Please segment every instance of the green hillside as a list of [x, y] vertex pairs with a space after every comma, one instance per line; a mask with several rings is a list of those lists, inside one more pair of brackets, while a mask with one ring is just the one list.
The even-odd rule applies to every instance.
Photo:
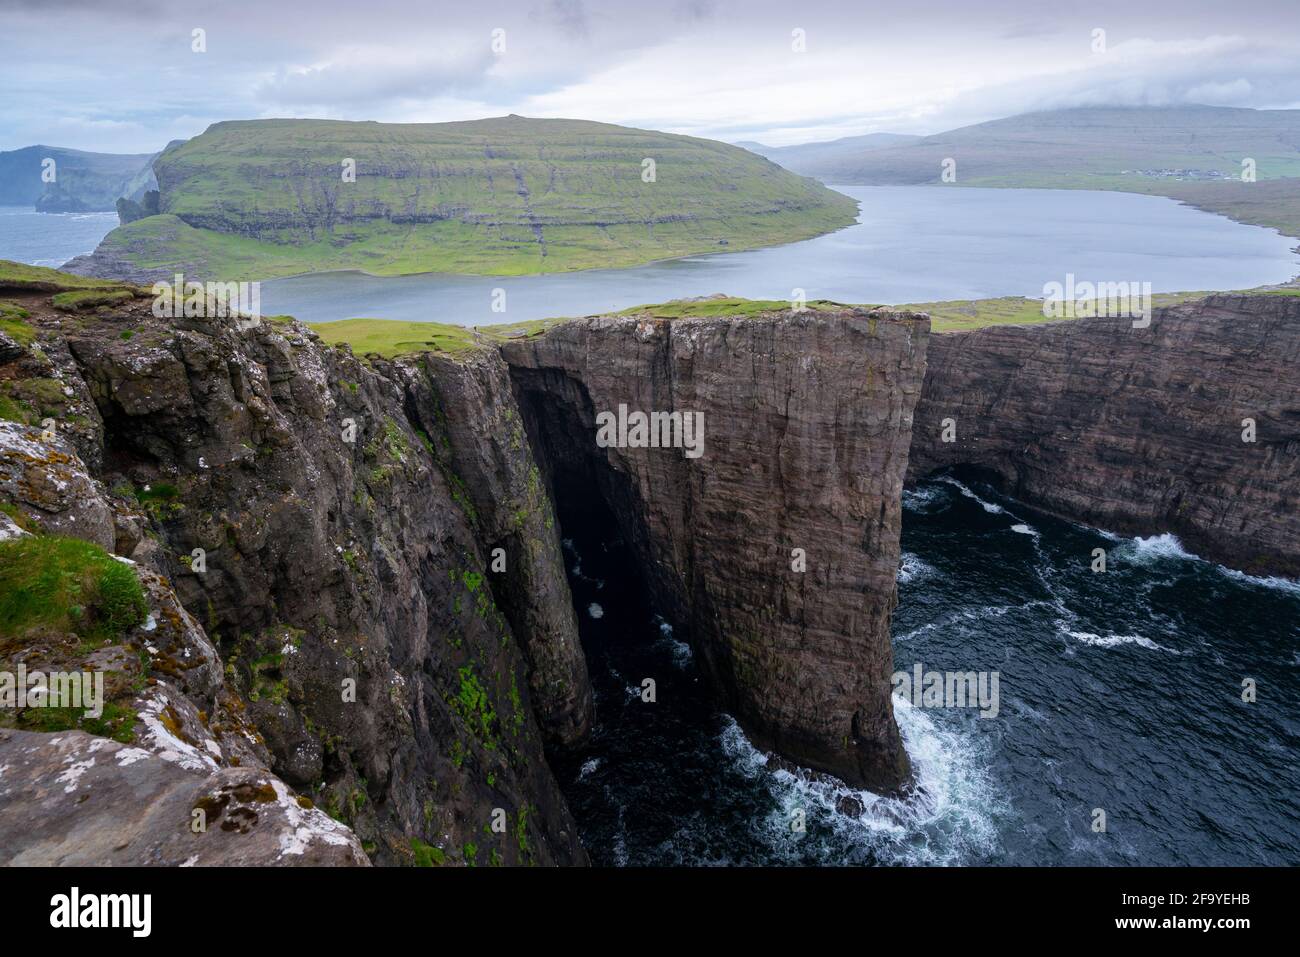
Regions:
[[[136, 198], [152, 187], [153, 179], [149, 164], [154, 154], [119, 154], [97, 153], [38, 145], [0, 153], [0, 206], [25, 206], [48, 212], [112, 211], [119, 196]], [[54, 181], [48, 183], [42, 178], [46, 158], [53, 160]]]
[[1199, 107], [1170, 108], [1084, 108], [1030, 113], [953, 130], [903, 145], [857, 150], [856, 154], [793, 152], [784, 157], [791, 169], [835, 183], [878, 184], [941, 182], [941, 163], [949, 156], [957, 161], [957, 183], [968, 185], [1114, 188], [1163, 178], [1156, 171], [1181, 170], [1240, 179], [1242, 158], [1254, 158], [1259, 179], [1300, 176], [1300, 110], [1263, 110]]
[[865, 152], [911, 144], [922, 140], [921, 136], [882, 132], [823, 141], [776, 147], [750, 141], [736, 143], [787, 168], [796, 171], [811, 167], [820, 168], [845, 160], [851, 160]]
[[[1276, 227], [1290, 235], [1300, 235], [1300, 110], [1262, 110], [1203, 107], [1165, 108], [1085, 108], [1032, 113], [961, 128], [902, 145], [858, 150], [790, 148], [774, 159], [796, 172], [816, 177], [829, 184], [882, 185], [940, 183], [943, 161], [956, 160], [956, 186], [1090, 188], [1166, 195], [1243, 222]], [[1257, 182], [1242, 183], [1242, 160], [1255, 160]]]
[[[357, 269], [382, 275], [436, 271], [512, 275], [635, 264], [668, 257], [751, 248], [808, 238], [853, 223], [855, 202], [740, 148], [708, 140], [582, 121], [510, 117], [435, 125], [311, 120], [226, 121], [160, 156], [155, 165], [161, 192], [161, 214], [130, 223], [110, 233], [95, 255], [74, 265], [78, 271], [143, 280], [182, 269], [192, 274], [227, 279], [261, 279], [320, 270]], [[355, 160], [355, 182], [343, 181], [344, 160]], [[655, 161], [655, 182], [642, 180], [645, 159]]]

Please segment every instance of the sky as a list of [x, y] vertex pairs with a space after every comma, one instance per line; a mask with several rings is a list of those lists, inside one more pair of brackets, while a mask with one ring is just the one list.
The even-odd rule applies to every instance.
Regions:
[[1300, 108], [1300, 0], [1119, 0], [888, 0], [512, 0], [423, 0], [224, 0], [0, 0], [0, 151], [36, 144], [109, 152], [152, 152], [221, 120], [292, 116], [399, 122], [435, 122], [505, 115], [581, 118], [721, 139], [783, 145], [872, 132], [931, 133], [1031, 110], [1073, 106], [1202, 104], [1264, 108]]

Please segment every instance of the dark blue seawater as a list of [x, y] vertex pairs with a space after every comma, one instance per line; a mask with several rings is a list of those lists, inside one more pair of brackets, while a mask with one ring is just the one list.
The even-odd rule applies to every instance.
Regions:
[[[778, 769], [750, 745], [733, 720], [713, 707], [688, 647], [656, 618], [619, 543], [601, 539], [600, 530], [565, 526], [567, 557], [597, 701], [597, 727], [588, 750], [557, 762], [557, 771], [594, 862], [610, 865], [815, 864], [1298, 864], [1300, 856], [1300, 583], [1252, 578], [1187, 555], [1171, 535], [1129, 540], [1044, 516], [977, 484], [941, 478], [906, 494], [899, 606], [893, 623], [896, 668], [999, 672], [1000, 714], [983, 720], [975, 709], [921, 709], [895, 698], [898, 718], [921, 788], [909, 799], [886, 799]], [[1107, 549], [1108, 572], [1091, 572], [1092, 549]], [[641, 702], [641, 681], [656, 679], [657, 703]], [[1259, 700], [1243, 703], [1241, 681], [1254, 678]], [[1094, 808], [1107, 812], [1106, 833], [1092, 831]], [[802, 835], [790, 828], [799, 810], [807, 822]]]

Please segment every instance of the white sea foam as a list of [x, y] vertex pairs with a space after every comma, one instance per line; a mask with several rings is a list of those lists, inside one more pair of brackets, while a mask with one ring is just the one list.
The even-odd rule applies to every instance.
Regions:
[[1138, 537], [1131, 539], [1124, 550], [1133, 558], [1140, 562], [1146, 562], [1163, 559], [1199, 560], [1198, 556], [1186, 551], [1177, 537], [1169, 533], [1144, 538]]
[[1068, 631], [1069, 636], [1084, 644], [1096, 647], [1108, 648], [1131, 644], [1154, 651], [1161, 651], [1178, 654], [1175, 650], [1163, 646], [1143, 636], [1137, 635], [1123, 635], [1109, 634], [1104, 636], [1089, 632], [1075, 631]]
[[912, 630], [893, 637], [894, 642], [901, 642], [909, 640], [917, 636], [928, 632], [940, 626], [939, 623], [930, 622]]
[[1202, 563], [1214, 567], [1220, 574], [1246, 584], [1300, 594], [1300, 580], [1291, 579], [1277, 576], [1255, 576], [1208, 561], [1186, 550], [1177, 536], [1170, 533], [1155, 536], [1134, 538], [1125, 542], [1116, 554], [1141, 564], [1148, 564], [1163, 560], [1177, 560]]
[[974, 500], [983, 507], [985, 511], [991, 514], [1001, 514], [1005, 512], [1003, 508], [982, 498], [967, 486], [958, 480], [949, 476], [941, 476], [938, 480], [954, 487], [964, 496]]
[[912, 553], [903, 552], [900, 558], [900, 563], [896, 578], [899, 583], [906, 584], [927, 577], [934, 572], [934, 568]]
[[1004, 617], [1009, 613], [1043, 607], [1055, 609], [1061, 612], [1062, 608], [1059, 602], [1049, 602], [1041, 600], [1033, 600], [1022, 604], [988, 605], [958, 611], [938, 621], [930, 622], [894, 637], [894, 642], [902, 642], [936, 629], [947, 629], [967, 621], [980, 621]]
[[944, 502], [946, 498], [946, 491], [938, 485], [929, 485], [911, 489], [905, 489], [902, 494], [902, 505], [904, 509], [924, 512], [930, 510], [930, 506]]
[[587, 760], [582, 764], [577, 779], [582, 780], [586, 778], [596, 771], [600, 765], [601, 761], [600, 757], [594, 757]]
[[[837, 844], [845, 840], [861, 849], [866, 857], [883, 863], [949, 865], [977, 860], [993, 853], [999, 844], [996, 819], [1010, 810], [993, 783], [978, 739], [966, 732], [941, 730], [926, 713], [897, 697], [893, 709], [911, 761], [917, 786], [913, 793], [900, 799], [883, 797], [828, 778], [783, 769], [769, 769], [767, 756], [753, 747], [735, 721], [728, 718], [721, 736], [721, 747], [743, 774], [766, 777], [781, 807], [764, 822], [763, 834], [779, 853], [793, 860], [807, 851], [796, 843], [812, 836], [792, 833], [790, 822], [797, 810], [803, 810], [811, 827], [814, 820], [835, 832]], [[842, 863], [842, 851], [827, 846], [828, 862]]]
[[661, 636], [655, 644], [668, 651], [672, 658], [674, 666], [680, 669], [685, 669], [693, 662], [693, 651], [690, 645], [677, 639], [674, 635], [674, 628], [659, 615], [655, 615], [653, 620]]
[[1013, 532], [1031, 536], [1036, 538], [1039, 537], [1039, 533], [1030, 526], [1026, 524], [1016, 524], [1011, 526], [1010, 530]]
[[589, 616], [593, 619], [599, 619], [603, 617], [604, 611], [600, 604], [592, 602], [587, 609]]

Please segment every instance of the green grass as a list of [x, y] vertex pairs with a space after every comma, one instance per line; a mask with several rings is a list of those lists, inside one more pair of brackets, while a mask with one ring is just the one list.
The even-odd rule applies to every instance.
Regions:
[[0, 542], [0, 637], [15, 637], [34, 631], [70, 632], [85, 640], [114, 640], [145, 620], [148, 609], [141, 585], [131, 567], [110, 557], [101, 547], [78, 539], [49, 536], [31, 536]]
[[[665, 303], [637, 306], [621, 311], [617, 315], [645, 315], [651, 318], [700, 318], [756, 316], [776, 312], [791, 312], [790, 300], [755, 300], [733, 297], [722, 297], [671, 301]], [[804, 304], [807, 309], [819, 311], [841, 309], [843, 305], [827, 300], [813, 300]]]
[[36, 339], [36, 330], [24, 321], [31, 314], [26, 310], [12, 303], [0, 302], [0, 331], [4, 332], [21, 345], [29, 345]]
[[415, 867], [431, 867], [442, 866], [446, 860], [446, 855], [440, 848], [428, 844], [417, 838], [410, 838], [410, 847], [413, 853]]
[[37, 425], [44, 417], [59, 418], [63, 416], [69, 401], [63, 391], [64, 385], [60, 380], [46, 377], [32, 377], [0, 381], [0, 419]]
[[483, 347], [471, 329], [457, 325], [359, 318], [308, 325], [329, 345], [347, 343], [357, 355], [378, 355], [384, 358], [428, 352], [439, 352], [455, 357], [464, 357]]
[[87, 311], [102, 306], [119, 304], [134, 298], [133, 291], [126, 289], [89, 289], [68, 291], [55, 294], [51, 300], [52, 305], [60, 311], [73, 312]]
[[[387, 358], [433, 351], [457, 358], [468, 356], [492, 343], [536, 335], [559, 323], [571, 321], [564, 317], [497, 325], [489, 325], [470, 328], [451, 324], [410, 322], [364, 318], [308, 324], [328, 345], [347, 343], [357, 355], [376, 355]], [[619, 315], [645, 315], [652, 318], [674, 318], [740, 316], [751, 316], [791, 310], [787, 300], [766, 301], [729, 297], [716, 299], [685, 300], [639, 306], [622, 311]], [[807, 303], [807, 308], [817, 310], [841, 308], [838, 304], [819, 300]]]
[[23, 320], [29, 318], [30, 314], [28, 310], [13, 302], [0, 300], [0, 320], [11, 319]]
[[[379, 276], [429, 272], [519, 275], [629, 265], [693, 254], [753, 248], [796, 241], [852, 224], [857, 203], [745, 150], [709, 140], [583, 121], [504, 118], [459, 123], [388, 124], [314, 120], [263, 120], [220, 123], [157, 160], [164, 185], [160, 214], [121, 226], [104, 239], [103, 252], [163, 276], [177, 267], [203, 279], [261, 279], [322, 270], [359, 269]], [[356, 159], [356, 182], [342, 182], [342, 158]], [[642, 181], [642, 161], [656, 161], [655, 182]]]
[[[1002, 297], [989, 299], [905, 304], [889, 308], [908, 311], [925, 312], [931, 316], [933, 332], [939, 333], [970, 330], [992, 325], [1020, 325], [1055, 321], [1043, 316], [1043, 301], [1021, 297]], [[1153, 307], [1164, 307], [1204, 297], [1207, 292], [1153, 293], [1152, 301]]]
[[552, 318], [520, 321], [514, 323], [490, 325], [475, 327], [475, 331], [488, 338], [499, 341], [527, 338], [537, 335], [560, 323], [570, 321], [572, 317], [556, 317]]
[[0, 288], [41, 290], [55, 292], [66, 290], [87, 289], [122, 289], [124, 284], [116, 281], [88, 278], [44, 267], [34, 266], [7, 260], [0, 260]]
[[103, 704], [102, 714], [97, 718], [84, 714], [84, 709], [69, 707], [42, 707], [25, 709], [18, 715], [17, 726], [25, 730], [47, 733], [74, 730], [80, 730], [90, 734], [110, 738], [124, 744], [132, 743], [135, 739], [134, 731], [135, 713], [129, 708], [117, 703], [108, 702]]
[[[531, 337], [572, 319], [563, 317], [470, 328], [447, 324], [357, 319], [309, 325], [329, 344], [348, 343], [358, 355], [376, 354], [386, 358], [434, 351], [461, 358], [494, 343]], [[884, 307], [905, 312], [926, 312], [932, 317], [932, 331], [940, 333], [969, 330], [992, 325], [1021, 325], [1053, 321], [1043, 315], [1043, 301], [1024, 297], [1001, 297], [986, 299], [899, 304]], [[742, 318], [791, 311], [788, 300], [753, 300], [736, 297], [719, 297], [640, 305], [623, 310], [615, 315], [664, 319], [733, 317]], [[1153, 307], [1167, 307], [1213, 294], [1203, 291], [1152, 294]], [[842, 304], [827, 300], [811, 300], [805, 305], [811, 310], [875, 309], [879, 304]], [[1252, 294], [1300, 295], [1297, 288], [1267, 289], [1244, 290]]]

